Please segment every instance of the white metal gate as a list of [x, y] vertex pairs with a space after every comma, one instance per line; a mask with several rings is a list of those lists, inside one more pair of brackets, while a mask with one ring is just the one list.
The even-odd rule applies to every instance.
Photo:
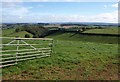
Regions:
[[43, 57], [50, 56], [51, 52], [52, 54], [53, 39], [45, 38], [13, 38], [4, 37], [0, 38], [2, 39], [2, 48], [0, 52], [1, 52], [0, 59], [1, 62], [0, 63], [1, 64], [0, 67], [4, 67], [17, 64], [20, 61], [32, 59], [37, 58]]

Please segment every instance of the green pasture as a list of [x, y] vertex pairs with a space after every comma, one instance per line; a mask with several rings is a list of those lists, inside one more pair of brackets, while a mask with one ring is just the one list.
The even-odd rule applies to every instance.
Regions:
[[119, 34], [118, 30], [120, 29], [120, 28], [115, 27], [111, 28], [113, 27], [109, 28], [99, 29], [93, 29], [85, 31], [83, 32], [86, 33], [90, 33], [103, 34]]
[[31, 38], [33, 35], [32, 34], [25, 31], [15, 32], [15, 28], [11, 28], [13, 29], [6, 29], [2, 30], [2, 36], [5, 37], [16, 37], [16, 36], [24, 38], [25, 36], [25, 34], [29, 34]]
[[[50, 57], [41, 58], [37, 59], [20, 62], [16, 65], [14, 66], [6, 67], [2, 69], [3, 73], [3, 79], [5, 80], [9, 79], [10, 80], [53, 80], [117, 80], [118, 78], [118, 67], [119, 63], [118, 58], [118, 49], [117, 38], [115, 37], [108, 37], [88, 36], [82, 36], [78, 34], [72, 33], [61, 33], [59, 32], [46, 37], [53, 38], [54, 40], [53, 51]], [[36, 43], [38, 42], [33, 42]]]
[[112, 36], [104, 36], [90, 35], [84, 35], [77, 33], [71, 33], [67, 32], [67, 33], [66, 33], [59, 32], [52, 34], [49, 36], [46, 37], [51, 38], [52, 38], [60, 40], [67, 40], [78, 41], [89, 42], [102, 43], [113, 44], [117, 44], [118, 42], [118, 38], [120, 37]]

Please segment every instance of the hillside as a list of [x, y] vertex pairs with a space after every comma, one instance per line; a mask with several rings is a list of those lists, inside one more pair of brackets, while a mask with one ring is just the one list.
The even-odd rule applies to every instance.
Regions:
[[[27, 61], [19, 62], [17, 65], [4, 68], [3, 70], [2, 68], [3, 74], [3, 79], [6, 80], [29, 80], [107, 80], [117, 80], [118, 78], [118, 60], [117, 56], [118, 52], [118, 48], [117, 44], [106, 44], [90, 42], [79, 41], [82, 39], [86, 40], [85, 38], [83, 38], [77, 34], [75, 36], [74, 33], [56, 33], [46, 37], [49, 37], [54, 38], [53, 52], [52, 53], [50, 57], [36, 59]], [[86, 39], [89, 40], [90, 38], [89, 36], [89, 39]], [[82, 38], [77, 38], [80, 37]]]
[[2, 30], [2, 36], [5, 37], [14, 37], [18, 36], [24, 38], [25, 36], [25, 34], [29, 34], [31, 38], [32, 37], [34, 36], [30, 33], [29, 33], [26, 31], [15, 32], [15, 29], [13, 28], [11, 29], [6, 29]]
[[[91, 80], [113, 80], [117, 80], [118, 78], [118, 55], [118, 45], [114, 43], [118, 42], [117, 41], [117, 37], [93, 36], [89, 36], [81, 35], [77, 33], [71, 33], [57, 32], [53, 34], [52, 34], [46, 37], [53, 38], [54, 40], [53, 51], [50, 57], [42, 58], [31, 60], [20, 62], [17, 65], [8, 67], [2, 69], [3, 73], [3, 80], [47, 80]], [[17, 35], [17, 33], [14, 32], [14, 29], [11, 29], [7, 30], [3, 30], [4, 33], [2, 34], [5, 36], [12, 36]], [[22, 32], [18, 32], [18, 36], [27, 33], [24, 31], [20, 31]], [[113, 43], [115, 44], [110, 44]]]
[[[70, 32], [59, 32], [61, 31], [53, 33], [52, 33], [48, 36], [45, 37], [52, 38], [62, 40], [71, 40], [75, 41], [74, 40], [80, 41], [95, 42], [104, 43], [108, 43], [112, 44], [110, 43], [116, 43], [114, 44], [118, 43], [118, 37], [114, 36], [104, 36], [90, 35], [83, 35], [78, 33]], [[7, 37], [14, 37], [18, 36], [21, 37], [25, 37], [25, 34], [29, 34], [31, 38], [32, 37], [33, 37], [34, 32], [35, 33], [37, 33], [37, 36], [39, 32], [41, 34], [39, 34], [40, 36], [43, 31], [41, 30], [45, 30], [44, 29], [38, 28], [34, 28], [35, 30], [33, 32], [32, 30], [33, 28], [31, 28], [27, 30], [29, 30], [32, 32], [23, 31], [17, 32], [16, 33], [14, 28], [13, 28], [11, 29], [4, 29], [2, 32], [2, 36]], [[93, 29], [85, 31], [83, 32], [86, 33], [93, 33], [98, 34], [96, 33], [103, 34], [118, 34], [118, 28], [107, 28], [105, 29]], [[41, 31], [37, 31], [38, 30], [39, 30]], [[31, 32], [33, 33], [32, 35]]]
[[62, 40], [66, 40], [79, 41], [92, 42], [103, 43], [116, 44], [118, 43], [118, 37], [104, 36], [97, 36], [93, 35], [95, 36], [89, 35], [82, 35], [78, 33], [73, 33], [65, 32], [67, 33], [58, 32], [53, 34], [52, 34], [46, 37], [51, 38]]
[[[109, 36], [97, 36], [93, 35], [95, 36], [89, 35], [82, 35], [78, 33], [74, 33], [70, 32], [72, 33], [68, 32], [56, 32], [52, 34], [51, 34], [48, 36], [45, 37], [52, 38], [62, 40], [71, 40], [75, 41], [73, 40], [77, 41], [75, 40], [80, 41], [94, 42], [103, 43], [111, 43], [109, 44], [114, 43], [118, 43], [118, 37], [113, 36], [115, 37], [111, 36], [113, 37]], [[26, 35], [24, 34], [29, 34], [31, 38], [32, 37], [34, 36], [30, 33], [26, 31], [15, 32], [15, 29], [5, 29], [4, 31], [3, 29], [2, 35], [5, 37], [17, 37], [15, 36], [23, 37]], [[85, 33], [90, 32], [88, 33], [92, 32], [94, 32], [92, 31], [96, 32], [98, 31], [99, 33], [101, 32], [102, 33], [102, 29], [93, 29], [93, 30], [91, 30], [85, 31]], [[117, 30], [115, 28], [111, 33], [116, 33]], [[103, 29], [104, 30], [103, 33], [105, 33], [106, 29]], [[94, 31], [94, 30], [98, 30], [97, 31]], [[108, 32], [110, 33], [110, 31]]]
[[114, 27], [115, 28], [110, 28], [98, 29], [93, 29], [82, 32], [84, 33], [90, 33], [103, 34], [119, 34], [118, 31], [120, 28]]
[[49, 34], [49, 30], [48, 29], [41, 26], [37, 26], [31, 25], [30, 26], [26, 25], [26, 26], [14, 28], [11, 28], [3, 29], [3, 33], [2, 31], [3, 35], [1, 36], [8, 37], [14, 37], [18, 36], [21, 37], [25, 37], [26, 34], [30, 35], [31, 39], [32, 37], [37, 38], [43, 37]]

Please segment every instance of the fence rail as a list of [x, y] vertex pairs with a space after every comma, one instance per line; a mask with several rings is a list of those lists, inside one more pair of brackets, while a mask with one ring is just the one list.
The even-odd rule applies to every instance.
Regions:
[[2, 47], [2, 49], [0, 51], [1, 55], [0, 56], [1, 57], [0, 62], [0, 67], [4, 67], [13, 65], [18, 64], [19, 61], [29, 60], [32, 59], [44, 57], [50, 56], [52, 52], [53, 43], [53, 39], [47, 38], [22, 38], [6, 37], [0, 37], [0, 39], [2, 39], [3, 44], [0, 44]]

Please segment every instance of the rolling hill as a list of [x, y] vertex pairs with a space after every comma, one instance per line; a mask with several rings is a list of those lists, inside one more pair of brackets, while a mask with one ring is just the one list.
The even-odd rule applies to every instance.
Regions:
[[29, 33], [26, 31], [15, 32], [15, 28], [11, 28], [13, 29], [6, 29], [2, 30], [2, 36], [5, 37], [14, 37], [18, 36], [22, 38], [26, 37], [25, 36], [25, 34], [29, 34], [31, 38], [33, 35], [30, 33]]
[[[106, 43], [110, 43], [110, 44], [114, 43], [114, 44], [118, 43], [118, 37], [112, 36], [104, 36], [90, 35], [83, 35], [78, 33], [74, 33], [70, 32], [72, 33], [68, 32], [56, 32], [52, 34], [51, 34], [48, 36], [45, 37], [52, 38], [62, 40], [71, 40], [75, 41], [73, 40], [82, 41], [93, 42]], [[13, 29], [7, 29], [3, 30], [2, 34], [4, 38], [5, 37], [17, 37], [15, 36], [23, 37], [26, 35], [24, 34], [29, 34], [31, 38], [32, 37], [34, 36], [30, 33], [29, 33], [26, 31], [15, 32], [15, 29], [11, 28]], [[106, 29], [94, 29], [86, 31], [84, 32], [87, 33], [101, 33], [105, 34], [103, 33], [114, 34], [112, 33], [117, 34], [117, 31], [119, 31], [115, 28], [116, 29], [112, 28], [108, 29], [110, 28]]]
[[[31, 60], [20, 62], [17, 65], [8, 67], [2, 69], [2, 71], [3, 77], [2, 75], [3, 80], [47, 80], [91, 80], [117, 80], [118, 78], [118, 63], [119, 65], [118, 56], [118, 44], [115, 44], [117, 40], [117, 37], [113, 37], [97, 36], [87, 36], [81, 35], [77, 33], [71, 33], [57, 32], [55, 33], [45, 37], [53, 38], [54, 40], [53, 50], [51, 55], [50, 57], [42, 58]], [[3, 36], [4, 35], [15, 35], [14, 29], [10, 30], [11, 29], [7, 30], [4, 30]], [[110, 43], [115, 43], [113, 44], [108, 44]], [[20, 31], [23, 32], [25, 31]]]
[[[118, 79], [117, 74], [118, 76], [118, 60], [117, 56], [118, 52], [118, 48], [117, 44], [106, 44], [101, 43], [100, 42], [100, 41], [96, 39], [96, 41], [100, 43], [93, 42], [95, 39], [88, 36], [85, 38], [84, 38], [78, 34], [70, 33], [56, 33], [46, 37], [53, 38], [54, 38], [53, 52], [52, 53], [50, 57], [36, 59], [27, 61], [19, 62], [17, 65], [8, 67], [2, 69], [3, 73], [3, 80], [42, 80], [40, 79], [45, 80], [80, 80], [110, 80], [110, 79], [114, 80]], [[88, 39], [94, 39], [90, 42], [87, 41], [91, 41]], [[106, 40], [109, 41], [109, 40], [110, 39]]]
[[115, 27], [117, 28], [109, 28], [99, 29], [95, 29], [84, 31], [84, 33], [89, 33], [102, 34], [119, 34], [118, 30], [120, 29], [120, 28]]
[[95, 36], [91, 35], [82, 35], [78, 33], [73, 33], [65, 32], [67, 33], [58, 32], [53, 34], [52, 34], [46, 37], [51, 38], [62, 40], [66, 40], [79, 41], [92, 42], [103, 43], [116, 44], [118, 43], [118, 37], [112, 36], [101, 36], [93, 35]]

